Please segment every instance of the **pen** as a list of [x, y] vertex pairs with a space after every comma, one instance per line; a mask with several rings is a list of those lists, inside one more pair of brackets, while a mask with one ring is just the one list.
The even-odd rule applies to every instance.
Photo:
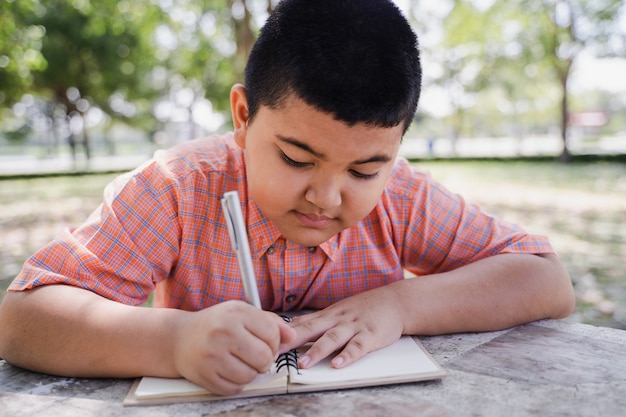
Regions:
[[258, 291], [256, 279], [252, 265], [252, 261], [246, 229], [240, 205], [240, 201], [237, 191], [229, 191], [224, 194], [221, 202], [230, 238], [232, 248], [236, 255], [240, 270], [246, 299], [248, 303], [260, 309], [262, 308]]

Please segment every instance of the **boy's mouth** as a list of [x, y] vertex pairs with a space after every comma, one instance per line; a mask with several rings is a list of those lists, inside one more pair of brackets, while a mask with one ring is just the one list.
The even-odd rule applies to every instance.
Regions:
[[296, 211], [295, 214], [297, 218], [304, 226], [312, 228], [323, 228], [329, 225], [333, 220], [332, 218], [326, 216], [322, 216], [315, 214], [311, 214], [303, 213]]

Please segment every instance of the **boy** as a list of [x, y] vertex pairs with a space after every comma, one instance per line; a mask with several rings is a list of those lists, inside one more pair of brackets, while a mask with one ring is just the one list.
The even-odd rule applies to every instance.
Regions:
[[[283, 0], [269, 18], [251, 54], [243, 85], [235, 85], [230, 93], [234, 135], [193, 141], [156, 154], [154, 160], [113, 182], [105, 191], [104, 204], [80, 227], [66, 231], [32, 257], [10, 287], [0, 310], [0, 355], [13, 364], [42, 372], [75, 376], [130, 377], [141, 375], [185, 377], [219, 394], [233, 394], [270, 366], [277, 353], [313, 340], [310, 353], [302, 358], [299, 365], [308, 367], [339, 349], [332, 364], [345, 367], [366, 353], [394, 342], [403, 334], [421, 335], [499, 329], [542, 318], [563, 318], [572, 312], [574, 302], [571, 281], [545, 237], [530, 235], [515, 226], [491, 218], [434, 182], [429, 176], [396, 157], [402, 137], [415, 113], [420, 91], [421, 71], [416, 37], [397, 8], [388, 0]], [[220, 208], [220, 197], [230, 189], [240, 192], [264, 312], [244, 303], [243, 286]], [[316, 309], [286, 325], [273, 311]], [[137, 307], [155, 290], [154, 308]], [[403, 280], [405, 268], [420, 277]]]

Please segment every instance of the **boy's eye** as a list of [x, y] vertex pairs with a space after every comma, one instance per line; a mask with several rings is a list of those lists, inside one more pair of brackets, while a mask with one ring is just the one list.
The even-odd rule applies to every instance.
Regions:
[[301, 168], [306, 166], [309, 164], [296, 161], [289, 157], [283, 152], [281, 150], [280, 154], [282, 159], [289, 165], [297, 168]]
[[[302, 168], [306, 167], [310, 165], [310, 163], [296, 161], [288, 156], [282, 151], [280, 151], [280, 155], [282, 160], [286, 162], [289, 165], [296, 168]], [[358, 179], [365, 180], [372, 180], [378, 177], [379, 173], [369, 174], [364, 174], [360, 172], [354, 170], [350, 170], [351, 175]]]
[[377, 172], [373, 174], [364, 174], [354, 170], [350, 170], [351, 174], [355, 177], [359, 179], [368, 180], [372, 180], [378, 177], [379, 173]]

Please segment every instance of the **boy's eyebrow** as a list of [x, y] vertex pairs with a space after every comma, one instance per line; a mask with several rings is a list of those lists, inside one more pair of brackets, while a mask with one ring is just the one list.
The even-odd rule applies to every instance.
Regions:
[[283, 142], [288, 143], [297, 147], [309, 153], [318, 158], [322, 159], [326, 159], [325, 154], [316, 151], [312, 148], [306, 143], [300, 141], [293, 138], [281, 136], [282, 135], [276, 135], [279, 140]]
[[[276, 135], [279, 140], [283, 142], [288, 143], [301, 149], [307, 152], [320, 159], [326, 160], [327, 159], [326, 155], [311, 148], [308, 144], [293, 138], [285, 137], [280, 135]], [[357, 160], [352, 163], [357, 165], [371, 163], [382, 163], [389, 162], [392, 158], [388, 155], [382, 154], [378, 154], [362, 160]]]

